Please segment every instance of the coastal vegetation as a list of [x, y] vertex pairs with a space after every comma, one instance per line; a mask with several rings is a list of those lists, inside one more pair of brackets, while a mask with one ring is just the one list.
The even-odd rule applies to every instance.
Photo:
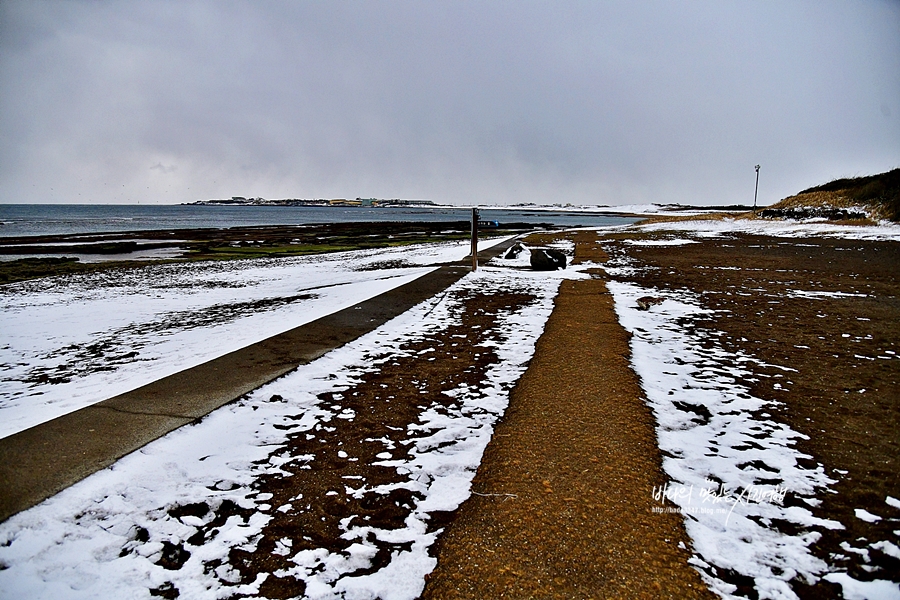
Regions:
[[806, 189], [793, 196], [784, 199], [762, 212], [764, 216], [777, 216], [791, 218], [806, 218], [819, 216], [830, 218], [838, 217], [863, 219], [900, 221], [900, 167], [881, 174], [860, 177], [835, 179], [827, 183]]

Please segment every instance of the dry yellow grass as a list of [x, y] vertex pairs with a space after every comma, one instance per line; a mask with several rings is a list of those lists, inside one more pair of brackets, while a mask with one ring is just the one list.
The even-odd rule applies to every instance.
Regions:
[[[857, 224], [871, 224], [875, 221], [884, 220], [900, 221], [900, 168], [888, 172], [876, 175], [846, 179], [838, 179], [823, 185], [808, 189], [786, 198], [771, 206], [763, 207], [757, 212], [733, 213], [718, 213], [687, 216], [673, 215], [657, 215], [640, 222], [644, 224], [702, 220], [718, 220], [727, 218], [742, 219], [758, 219], [762, 210], [789, 211], [796, 209], [816, 209], [842, 211], [849, 213], [866, 213], [869, 218], [847, 220], [846, 216], [841, 217], [843, 222]], [[768, 213], [769, 219], [775, 215]]]
[[849, 196], [847, 190], [839, 190], [835, 191], [817, 191], [801, 193], [784, 199], [768, 208], [778, 210], [786, 210], [808, 208], [833, 209], [843, 209], [855, 212], [868, 214], [871, 218], [865, 219], [853, 219], [846, 222], [854, 224], [869, 225], [879, 220], [890, 218], [883, 205], [860, 202]]
[[697, 215], [655, 215], [647, 218], [639, 222], [640, 225], [689, 221], [712, 221], [728, 219], [745, 218], [753, 218], [754, 213], [750, 212], [738, 213], [728, 213], [717, 212], [713, 213], [705, 213]]
[[816, 208], [855, 209], [867, 212], [872, 220], [886, 219], [896, 221], [900, 220], [900, 168], [888, 172], [876, 175], [845, 179], [838, 179], [823, 185], [805, 190], [793, 196], [784, 199], [770, 208], [777, 209], [805, 208], [809, 207]]
[[849, 197], [843, 189], [838, 191], [821, 191], [802, 193], [788, 197], [768, 208], [779, 209], [807, 207], [836, 208], [855, 208], [860, 207], [860, 203], [856, 202]]

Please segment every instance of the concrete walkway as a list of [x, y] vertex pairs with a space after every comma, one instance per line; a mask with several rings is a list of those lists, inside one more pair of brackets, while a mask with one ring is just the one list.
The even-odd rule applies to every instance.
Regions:
[[[467, 260], [457, 264], [441, 267], [411, 282], [353, 306], [218, 358], [85, 408], [62, 416], [0, 440], [0, 522], [33, 506], [167, 433], [199, 419], [218, 408], [312, 360], [365, 334], [447, 288], [470, 271]], [[484, 261], [499, 255], [515, 242], [511, 239], [479, 252], [479, 260]]]

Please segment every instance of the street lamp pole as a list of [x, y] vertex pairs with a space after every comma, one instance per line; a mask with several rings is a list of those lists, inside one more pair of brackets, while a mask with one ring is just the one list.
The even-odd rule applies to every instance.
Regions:
[[754, 196], [754, 203], [753, 207], [755, 213], [756, 210], [757, 202], [758, 187], [759, 177], [760, 165], [756, 165], [755, 167], [756, 175], [756, 184]]
[[478, 228], [479, 212], [477, 208], [473, 207], [472, 210], [471, 237], [471, 247], [472, 271], [476, 271], [478, 264], [477, 250], [478, 240]]

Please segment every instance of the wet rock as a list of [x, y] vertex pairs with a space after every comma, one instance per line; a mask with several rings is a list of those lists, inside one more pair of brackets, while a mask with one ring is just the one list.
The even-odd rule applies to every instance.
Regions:
[[206, 503], [200, 502], [174, 506], [168, 510], [169, 515], [174, 518], [179, 519], [185, 516], [191, 516], [201, 518], [209, 512], [210, 508]]
[[712, 414], [705, 405], [696, 404], [680, 401], [674, 401], [673, 405], [679, 410], [693, 413], [697, 415], [690, 420], [701, 425], [708, 424], [712, 418]]
[[175, 545], [168, 541], [163, 541], [162, 555], [156, 564], [168, 570], [178, 570], [185, 564], [192, 554], [184, 548], [181, 544]]
[[530, 262], [532, 269], [540, 271], [549, 271], [559, 269], [565, 269], [566, 265], [566, 255], [557, 250], [546, 248], [531, 249]]
[[664, 298], [649, 296], [645, 296], [637, 300], [637, 307], [639, 310], [648, 311], [651, 307], [664, 302]]
[[517, 242], [507, 250], [503, 257], [505, 259], [513, 259], [526, 250], [525, 246], [521, 242]]
[[150, 596], [159, 597], [167, 599], [175, 599], [180, 597], [180, 593], [177, 587], [171, 582], [166, 582], [158, 587], [149, 589]]

